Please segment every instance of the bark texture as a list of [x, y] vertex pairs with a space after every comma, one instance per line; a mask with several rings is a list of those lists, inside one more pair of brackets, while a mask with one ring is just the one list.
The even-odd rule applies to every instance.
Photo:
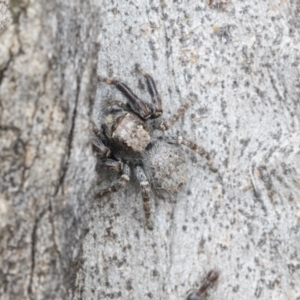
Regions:
[[81, 237], [88, 225], [83, 217], [89, 202], [88, 191], [93, 175], [93, 162], [89, 142], [89, 118], [96, 89], [96, 71], [98, 46], [97, 42], [99, 14], [95, 5], [90, 2], [41, 1], [15, 2], [11, 1], [11, 9], [15, 23], [1, 35], [1, 68], [0, 72], [1, 130], [1, 256], [0, 291], [1, 299], [71, 299], [74, 290], [76, 263], [81, 247]]
[[12, 20], [12, 17], [9, 10], [8, 5], [8, 0], [1, 0], [0, 3], [0, 34], [8, 27]]
[[[66, 1], [24, 0], [10, 3], [14, 23], [0, 35], [1, 161], [0, 234], [0, 299], [184, 299], [190, 289], [198, 287], [209, 270], [215, 267], [221, 273], [218, 283], [206, 293], [205, 299], [300, 299], [300, 214], [300, 135], [299, 130], [300, 108], [299, 102], [300, 90], [300, 5], [298, 0], [282, 1], [187, 1]], [[152, 195], [153, 231], [146, 229], [140, 190], [136, 183], [129, 184], [124, 190], [99, 201], [93, 199], [94, 190], [107, 186], [117, 177], [101, 171], [96, 184], [95, 159], [91, 153], [89, 124], [92, 120], [100, 126], [101, 103], [107, 98], [124, 99], [112, 86], [97, 82], [97, 76], [113, 77], [124, 81], [146, 100], [150, 101], [142, 78], [135, 71], [136, 62], [155, 78], [163, 100], [164, 118], [170, 117], [192, 92], [198, 99], [170, 132], [188, 137], [209, 151], [218, 170], [217, 174], [211, 172], [201, 156], [186, 150], [189, 178], [186, 186], [177, 194], [161, 199]]]

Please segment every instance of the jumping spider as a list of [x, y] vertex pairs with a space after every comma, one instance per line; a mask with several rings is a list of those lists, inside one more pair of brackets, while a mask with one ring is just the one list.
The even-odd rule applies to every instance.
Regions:
[[174, 138], [168, 138], [163, 135], [156, 138], [154, 132], [167, 130], [181, 117], [182, 117], [193, 101], [190, 100], [179, 108], [178, 110], [169, 120], [158, 123], [153, 120], [161, 116], [163, 112], [161, 99], [157, 91], [155, 83], [152, 77], [137, 66], [138, 71], [140, 71], [145, 78], [152, 101], [152, 105], [147, 104], [136, 96], [127, 85], [115, 79], [103, 78], [98, 79], [103, 82], [114, 85], [128, 100], [128, 104], [121, 101], [111, 101], [106, 104], [103, 112], [104, 120], [99, 130], [95, 125], [93, 131], [96, 136], [93, 141], [93, 149], [96, 153], [98, 157], [98, 164], [102, 168], [121, 173], [121, 177], [108, 188], [102, 190], [96, 194], [97, 198], [103, 197], [124, 187], [130, 179], [131, 170], [134, 170], [135, 176], [141, 187], [146, 223], [149, 229], [153, 228], [152, 222], [150, 218], [151, 211], [150, 198], [150, 182], [155, 192], [163, 192], [174, 193], [178, 192], [185, 183], [187, 170], [185, 156], [183, 152], [177, 145], [184, 145], [206, 158], [208, 166], [212, 171], [216, 172], [216, 168], [214, 167], [209, 155], [204, 149], [193, 142], [185, 139], [181, 136]]

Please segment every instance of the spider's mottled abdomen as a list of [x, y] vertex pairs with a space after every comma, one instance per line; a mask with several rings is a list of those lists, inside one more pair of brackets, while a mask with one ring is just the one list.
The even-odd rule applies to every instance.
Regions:
[[163, 142], [157, 142], [153, 148], [147, 152], [144, 159], [144, 163], [146, 167], [145, 170], [152, 185], [158, 193], [164, 192], [171, 193], [177, 193], [184, 185], [186, 181], [187, 171], [186, 161], [184, 152], [180, 148], [170, 144]]

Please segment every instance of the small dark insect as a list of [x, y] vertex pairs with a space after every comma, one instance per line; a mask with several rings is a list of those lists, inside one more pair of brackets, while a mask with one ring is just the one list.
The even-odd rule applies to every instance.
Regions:
[[218, 0], [217, 1], [211, 0], [208, 1], [208, 6], [212, 8], [213, 9], [219, 10], [221, 11], [225, 11], [226, 7], [229, 3], [229, 2], [222, 1]]
[[212, 162], [208, 153], [203, 148], [188, 140], [180, 136], [174, 137], [166, 137], [156, 133], [167, 131], [181, 117], [182, 117], [193, 101], [190, 100], [179, 108], [175, 114], [168, 120], [159, 122], [155, 119], [161, 116], [163, 112], [161, 99], [157, 91], [155, 83], [152, 77], [137, 66], [138, 71], [142, 73], [146, 81], [152, 101], [152, 105], [147, 104], [136, 96], [126, 84], [114, 79], [100, 78], [99, 81], [114, 85], [128, 99], [127, 103], [115, 100], [107, 102], [104, 108], [101, 128], [94, 127], [94, 132], [96, 136], [93, 142], [93, 149], [96, 153], [98, 158], [98, 165], [102, 168], [112, 170], [121, 174], [120, 178], [108, 188], [102, 190], [96, 194], [97, 198], [103, 197], [124, 187], [130, 179], [131, 170], [133, 170], [135, 177], [140, 184], [147, 227], [151, 230], [153, 227], [150, 217], [151, 212], [150, 195], [150, 184], [155, 192], [160, 193], [177, 193], [185, 183], [187, 170], [185, 155], [178, 145], [184, 145], [206, 158], [208, 166], [213, 172], [217, 171]]
[[200, 300], [204, 298], [202, 297], [207, 290], [208, 288], [212, 287], [214, 283], [218, 280], [219, 274], [219, 272], [215, 270], [210, 270], [206, 276], [206, 277], [203, 283], [197, 292], [194, 292], [189, 295], [187, 299], [188, 300]]

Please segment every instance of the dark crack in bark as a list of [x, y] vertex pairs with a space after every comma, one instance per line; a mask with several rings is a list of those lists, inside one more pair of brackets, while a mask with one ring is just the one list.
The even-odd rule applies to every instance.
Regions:
[[74, 136], [74, 131], [77, 113], [77, 109], [79, 96], [80, 92], [80, 80], [78, 76], [77, 79], [77, 88], [76, 92], [75, 103], [72, 115], [71, 126], [68, 137], [67, 147], [66, 152], [67, 152], [65, 157], [66, 157], [65, 161], [63, 162], [62, 163], [58, 185], [57, 184], [56, 189], [54, 195], [55, 196], [58, 194], [59, 190], [63, 185], [66, 173], [68, 168], [72, 147], [72, 143]]

